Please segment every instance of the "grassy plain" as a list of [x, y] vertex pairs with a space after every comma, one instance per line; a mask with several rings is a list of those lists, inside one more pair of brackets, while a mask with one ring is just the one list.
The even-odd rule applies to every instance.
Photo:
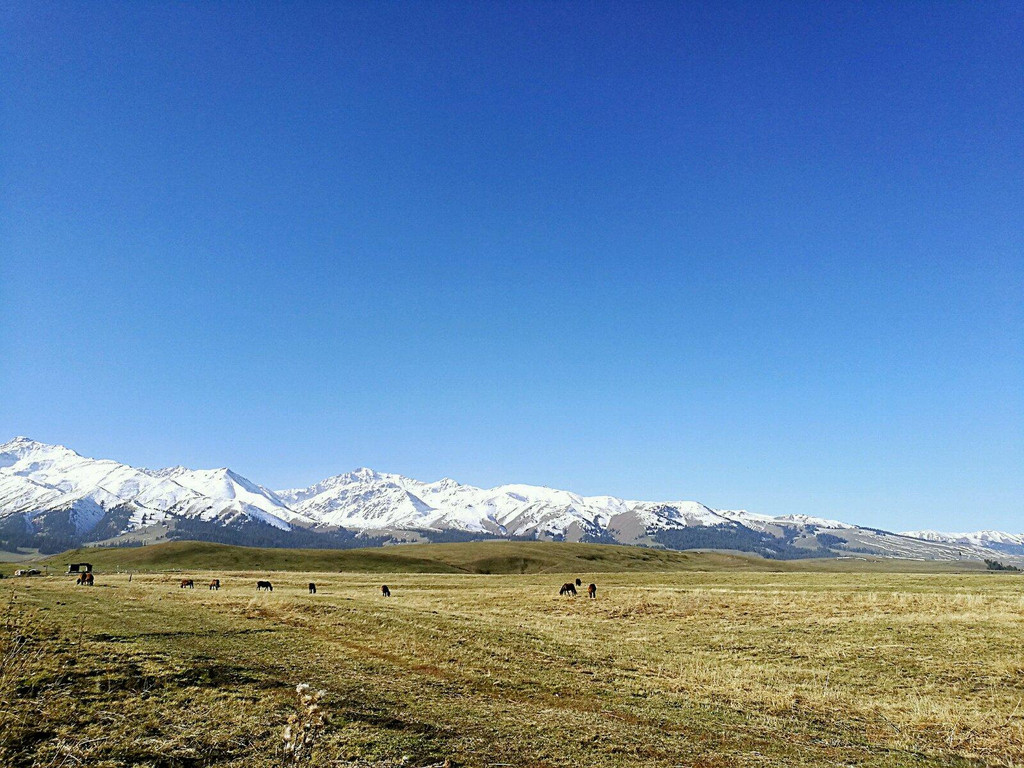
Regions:
[[[100, 572], [95, 587], [76, 587], [67, 576], [4, 580], [0, 645], [0, 766], [285, 766], [283, 728], [297, 709], [296, 684], [323, 690], [327, 723], [316, 735], [307, 764], [322, 766], [747, 766], [951, 766], [1024, 764], [1024, 578], [983, 573], [929, 574], [725, 571], [587, 572], [485, 575], [460, 573], [390, 574], [216, 571], [194, 572], [197, 590], [179, 589], [180, 574]], [[599, 584], [598, 600], [558, 598], [558, 585], [576, 575]], [[256, 578], [271, 578], [274, 592], [256, 594]], [[205, 589], [212, 576], [223, 580], [219, 593]], [[391, 600], [378, 594], [384, 581], [393, 589]], [[318, 584], [318, 595], [306, 594], [309, 580]]]

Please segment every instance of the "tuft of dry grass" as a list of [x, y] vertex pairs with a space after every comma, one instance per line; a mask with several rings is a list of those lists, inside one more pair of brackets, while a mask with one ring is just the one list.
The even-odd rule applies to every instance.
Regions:
[[326, 694], [324, 689], [312, 691], [308, 683], [299, 683], [295, 689], [297, 699], [295, 711], [290, 715], [282, 733], [283, 744], [282, 749], [286, 763], [292, 765], [315, 764], [314, 753], [319, 739], [327, 723], [326, 713], [323, 707], [323, 700]]

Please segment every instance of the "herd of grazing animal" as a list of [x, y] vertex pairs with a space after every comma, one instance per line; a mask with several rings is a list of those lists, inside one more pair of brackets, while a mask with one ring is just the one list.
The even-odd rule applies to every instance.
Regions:
[[[559, 591], [559, 595], [570, 595], [575, 597], [578, 593], [576, 587], [582, 585], [581, 579], [577, 578], [574, 585], [571, 581], [564, 583]], [[257, 591], [273, 591], [273, 586], [270, 581], [257, 580]], [[597, 586], [592, 582], [587, 589], [588, 598], [596, 599]], [[181, 579], [181, 588], [194, 588], [193, 579]], [[381, 596], [387, 598], [391, 597], [391, 591], [387, 585], [381, 585]], [[308, 594], [317, 594], [317, 587], [314, 582], [308, 582]], [[220, 586], [220, 579], [213, 579], [208, 587], [212, 590], [217, 590]], [[91, 574], [88, 574], [90, 584], [92, 583]], [[80, 578], [79, 583], [82, 583]]]
[[[86, 585], [90, 586], [94, 585], [94, 577], [92, 572], [83, 572], [78, 577], [76, 581], [76, 585]], [[258, 580], [256, 584], [257, 591], [273, 591], [273, 586], [271, 582], [267, 580]], [[180, 580], [179, 588], [184, 589], [195, 589], [194, 579], [190, 578], [184, 578]], [[221, 585], [220, 579], [215, 578], [210, 581], [208, 587], [209, 590], [219, 590]], [[317, 585], [313, 582], [308, 582], [308, 594], [317, 594]], [[387, 597], [391, 597], [391, 592], [387, 585], [381, 586], [382, 596]]]
[[[559, 591], [559, 596], [569, 595], [575, 597], [578, 593], [576, 587], [582, 585], [582, 580], [578, 578], [574, 582], [567, 582], [562, 585]], [[77, 585], [94, 586], [94, 577], [92, 572], [80, 573], [76, 581]], [[267, 580], [257, 580], [256, 591], [273, 591], [273, 584]], [[180, 589], [194, 589], [194, 580], [190, 578], [180, 579]], [[596, 599], [597, 586], [592, 582], [587, 589], [588, 598]], [[220, 579], [213, 579], [209, 584], [209, 590], [220, 590]], [[382, 585], [381, 590], [382, 597], [391, 598], [391, 591], [387, 585]], [[308, 582], [308, 594], [317, 594], [317, 587], [314, 582]]]

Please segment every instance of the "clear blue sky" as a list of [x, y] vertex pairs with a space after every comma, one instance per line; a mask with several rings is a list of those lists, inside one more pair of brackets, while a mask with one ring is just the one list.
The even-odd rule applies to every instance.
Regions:
[[696, 499], [713, 506], [827, 515], [888, 528], [1024, 529], [1024, 13], [1020, 3], [323, 3], [33, 3], [0, 5], [0, 438], [21, 434], [139, 465], [228, 466], [270, 487], [301, 485], [363, 465], [429, 480], [447, 476], [484, 486], [516, 481], [647, 499]]

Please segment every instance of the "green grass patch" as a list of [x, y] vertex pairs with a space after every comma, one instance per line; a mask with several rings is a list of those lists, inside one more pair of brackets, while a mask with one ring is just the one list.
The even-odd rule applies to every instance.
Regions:
[[967, 561], [951, 563], [868, 558], [778, 561], [744, 555], [712, 552], [687, 552], [615, 545], [512, 541], [406, 545], [346, 550], [256, 548], [186, 541], [127, 548], [84, 548], [67, 552], [39, 561], [53, 570], [64, 571], [68, 563], [85, 561], [102, 571], [241, 570], [396, 573], [528, 574], [583, 571], [600, 572], [681, 572], [698, 570], [787, 572], [813, 570], [844, 571], [890, 571], [923, 572], [984, 570], [984, 563]]

